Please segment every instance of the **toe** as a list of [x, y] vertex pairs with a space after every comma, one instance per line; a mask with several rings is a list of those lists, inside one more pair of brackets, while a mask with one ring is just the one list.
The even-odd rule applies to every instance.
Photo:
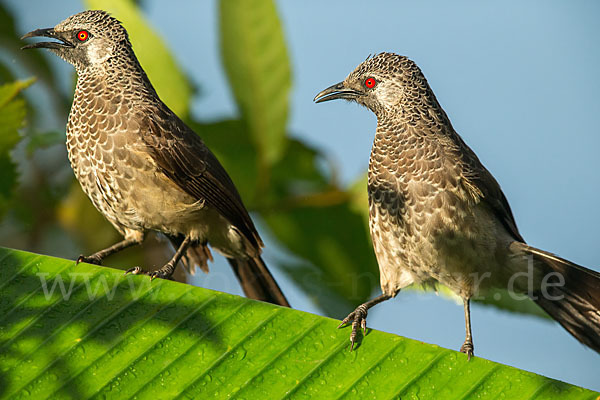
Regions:
[[129, 268], [129, 269], [125, 271], [124, 275], [130, 274], [137, 275], [143, 273], [143, 270], [138, 266], [134, 266], [136, 267]]
[[467, 355], [468, 362], [474, 355], [474, 348], [472, 344], [468, 343], [465, 343], [461, 346], [460, 351], [461, 352]]
[[338, 326], [338, 329], [343, 327], [353, 321], [355, 316], [355, 312], [353, 312], [348, 315], [348, 316], [344, 318]]
[[80, 255], [76, 261], [76, 265], [77, 265], [82, 262], [84, 262], [90, 264], [99, 265], [101, 264], [101, 260], [99, 258], [92, 256], [87, 257], [83, 255]]

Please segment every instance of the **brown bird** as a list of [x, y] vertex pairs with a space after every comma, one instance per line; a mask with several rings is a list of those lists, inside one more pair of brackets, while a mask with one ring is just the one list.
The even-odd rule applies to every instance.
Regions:
[[481, 295], [491, 288], [508, 289], [511, 294], [527, 295], [582, 343], [600, 352], [600, 274], [554, 255], [527, 245], [518, 230], [509, 205], [498, 183], [453, 128], [418, 66], [408, 58], [390, 53], [381, 53], [361, 63], [345, 80], [322, 91], [315, 98], [316, 103], [340, 98], [353, 101], [366, 107], [377, 115], [377, 128], [371, 153], [368, 175], [369, 218], [372, 240], [379, 266], [382, 295], [361, 305], [345, 318], [340, 327], [352, 321], [351, 350], [354, 346], [360, 325], [365, 330], [368, 308], [396, 296], [400, 290], [412, 284], [434, 285], [438, 282], [447, 286], [463, 299], [466, 328], [466, 339], [460, 350], [471, 357], [474, 349], [472, 339], [469, 304], [472, 297]]
[[[79, 12], [52, 28], [35, 30], [22, 37], [47, 37], [57, 40], [26, 45], [23, 49], [46, 48], [76, 67], [77, 83], [67, 127], [67, 146], [70, 163], [82, 188], [96, 207], [125, 238], [122, 242], [78, 260], [99, 264], [109, 255], [142, 242], [146, 231], [157, 231], [167, 236], [177, 248], [174, 257], [159, 270], [149, 273], [150, 277], [169, 278], [181, 259], [191, 271], [195, 265], [207, 271], [207, 261], [212, 258], [208, 244], [227, 258], [248, 297], [286, 306], [289, 304], [260, 256], [263, 243], [230, 177], [213, 154], [196, 134], [161, 101], [133, 52], [127, 32], [118, 20], [101, 10]], [[138, 266], [127, 272], [144, 273]]]

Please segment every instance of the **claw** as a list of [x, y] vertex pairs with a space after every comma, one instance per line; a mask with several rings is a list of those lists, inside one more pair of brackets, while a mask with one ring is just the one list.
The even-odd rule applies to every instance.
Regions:
[[339, 324], [337, 328], [339, 329], [343, 327], [349, 323], [350, 321], [354, 319], [354, 316], [355, 312], [353, 312], [350, 314], [342, 320], [343, 321]]
[[467, 356], [467, 360], [470, 361], [470, 360], [474, 355], [474, 347], [472, 343], [472, 342], [465, 341], [465, 343], [461, 346], [460, 351], [461, 352], [466, 354]]
[[366, 335], [366, 325], [367, 309], [364, 305], [360, 305], [351, 313], [347, 317], [343, 319], [338, 328], [340, 328], [352, 322], [352, 330], [350, 336], [350, 343], [351, 341], [350, 351], [353, 351], [357, 342], [358, 333], [362, 330]]
[[352, 320], [352, 328], [350, 336], [350, 343], [351, 341], [350, 351], [353, 350], [356, 343], [356, 339], [361, 329], [363, 332], [363, 336], [367, 334], [366, 323], [366, 319], [368, 314], [368, 310], [375, 305], [380, 303], [393, 297], [398, 293], [399, 290], [391, 294], [383, 294], [367, 302], [360, 305], [352, 312], [339, 324], [338, 329], [346, 325]]
[[77, 258], [76, 262], [76, 266], [77, 265], [82, 262], [83, 262], [96, 265], [100, 265], [102, 260], [96, 257], [92, 256], [87, 257], [83, 255], [81, 255]]
[[139, 275], [137, 274], [143, 273], [143, 270], [138, 266], [134, 266], [136, 267], [129, 268], [129, 269], [125, 271], [124, 275], [126, 275], [130, 274], [130, 273], [134, 275]]

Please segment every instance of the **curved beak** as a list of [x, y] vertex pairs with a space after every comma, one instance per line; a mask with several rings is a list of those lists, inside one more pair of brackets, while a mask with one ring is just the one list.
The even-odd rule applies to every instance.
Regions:
[[317, 94], [313, 100], [317, 103], [338, 99], [354, 100], [358, 97], [363, 95], [363, 93], [347, 87], [345, 86], [344, 82], [340, 82], [325, 89]]
[[59, 41], [51, 42], [39, 42], [27, 45], [22, 47], [22, 50], [26, 49], [41, 48], [58, 49], [68, 47], [74, 47], [74, 45], [70, 42], [64, 38], [52, 28], [47, 28], [43, 29], [38, 29], [30, 32], [21, 37], [21, 40], [33, 37], [46, 37], [56, 39]]

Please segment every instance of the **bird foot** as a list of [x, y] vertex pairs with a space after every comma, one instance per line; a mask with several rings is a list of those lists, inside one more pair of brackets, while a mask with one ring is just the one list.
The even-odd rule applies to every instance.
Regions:
[[144, 274], [145, 275], [149, 275], [149, 273], [138, 266], [137, 266], [130, 268], [125, 271], [124, 275], [132, 274], [135, 275], [140, 275]]
[[76, 265], [77, 265], [82, 262], [83, 262], [96, 265], [101, 265], [102, 259], [95, 254], [88, 256], [80, 255], [76, 261]]
[[359, 331], [361, 327], [365, 336], [366, 334], [366, 318], [368, 313], [368, 309], [365, 304], [361, 304], [351, 313], [345, 318], [342, 321], [338, 327], [338, 329], [346, 325], [352, 321], [352, 330], [350, 336], [350, 341], [351, 343], [350, 350], [351, 352], [354, 348]]
[[156, 271], [150, 272], [144, 270], [138, 266], [130, 268], [125, 271], [125, 275], [129, 274], [138, 275], [146, 275], [150, 276], [152, 282], [156, 278], [166, 279], [170, 279], [175, 269], [171, 267], [170, 263], [168, 263], [160, 269]]
[[459, 351], [466, 354], [468, 358], [468, 362], [474, 355], [474, 348], [473, 344], [471, 340], [465, 340]]

